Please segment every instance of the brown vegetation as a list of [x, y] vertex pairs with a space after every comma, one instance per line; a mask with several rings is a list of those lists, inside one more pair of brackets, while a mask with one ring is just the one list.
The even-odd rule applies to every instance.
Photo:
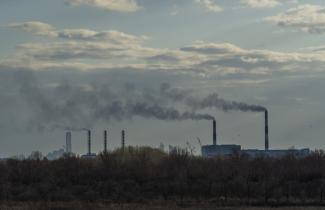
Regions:
[[324, 205], [325, 181], [325, 156], [322, 152], [318, 152], [308, 157], [301, 159], [289, 156], [281, 159], [262, 158], [252, 159], [245, 157], [232, 157], [225, 159], [207, 159], [192, 156], [181, 150], [168, 155], [156, 149], [146, 148], [138, 148], [128, 147], [124, 152], [119, 150], [106, 154], [102, 154], [93, 160], [74, 157], [67, 157], [54, 161], [49, 161], [45, 159], [40, 159], [38, 154], [23, 160], [11, 159], [0, 163], [0, 199], [2, 203], [23, 202], [69, 203], [82, 201], [87, 203], [122, 204], [160, 205], [174, 204], [185, 207], [198, 206], [202, 209], [212, 206], [239, 206], [246, 205], [262, 206], [267, 205], [278, 206], [301, 205], [305, 206], [318, 205]]
[[131, 204], [114, 204], [92, 203], [75, 202], [69, 203], [59, 203], [55, 202], [45, 203], [44, 202], [38, 203], [22, 202], [24, 203], [16, 203], [4, 204], [0, 205], [0, 210], [87, 210], [91, 209], [100, 210], [167, 210], [165, 209], [172, 210], [324, 210], [325, 207], [276, 207], [278, 208], [272, 207], [212, 207], [214, 206], [206, 207], [200, 207], [196, 206], [188, 207], [173, 205], [153, 205]]

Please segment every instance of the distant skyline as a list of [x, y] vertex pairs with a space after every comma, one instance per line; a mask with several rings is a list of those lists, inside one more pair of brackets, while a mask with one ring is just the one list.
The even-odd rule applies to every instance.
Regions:
[[[186, 146], [187, 140], [199, 150], [196, 137], [200, 137], [203, 144], [210, 144], [212, 140], [212, 127], [209, 121], [183, 120], [164, 120], [156, 113], [158, 105], [169, 110], [175, 109], [180, 112], [193, 112], [193, 108], [184, 102], [166, 100], [158, 94], [165, 83], [181, 93], [190, 93], [195, 98], [203, 98], [213, 93], [226, 100], [241, 102], [268, 107], [270, 117], [270, 148], [307, 147], [314, 149], [325, 149], [324, 140], [325, 113], [323, 109], [325, 102], [325, 40], [325, 2], [320, 0], [123, 0], [0, 0], [0, 143], [0, 157], [21, 154], [28, 154], [38, 149], [45, 154], [65, 145], [65, 128], [89, 128], [93, 130], [93, 151], [100, 151], [103, 147], [103, 130], [108, 129], [109, 150], [120, 146], [120, 131], [126, 129], [127, 144], [156, 146], [160, 144]], [[218, 142], [224, 144], [240, 144], [244, 148], [264, 148], [263, 114], [234, 111], [225, 112], [221, 110], [205, 108], [196, 111], [200, 114], [209, 114], [217, 119]], [[72, 131], [73, 153], [86, 153], [86, 133], [82, 131]], [[117, 101], [130, 112], [130, 104], [146, 102], [146, 111], [154, 112], [155, 117], [150, 116], [137, 106], [137, 115], [130, 117], [129, 113], [117, 115]]]

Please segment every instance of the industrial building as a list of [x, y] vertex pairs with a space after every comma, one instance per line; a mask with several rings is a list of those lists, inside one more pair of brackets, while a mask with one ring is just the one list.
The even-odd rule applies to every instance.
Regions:
[[274, 158], [283, 157], [290, 155], [297, 157], [305, 157], [309, 155], [310, 155], [310, 149], [306, 148], [304, 149], [286, 149], [280, 150], [282, 149], [264, 150], [251, 149], [243, 150], [242, 149], [241, 154], [246, 155], [253, 158], [267, 156], [265, 157], [270, 157]]
[[276, 150], [272, 149], [269, 149], [269, 135], [268, 116], [268, 112], [266, 109], [264, 113], [265, 123], [265, 150], [251, 149], [242, 149], [240, 145], [231, 145], [233, 144], [225, 145], [218, 145], [217, 143], [216, 122], [217, 121], [213, 120], [213, 145], [205, 145], [201, 147], [202, 156], [207, 158], [212, 157], [227, 157], [235, 155], [246, 155], [253, 158], [260, 157], [267, 157], [278, 158], [286, 156], [291, 155], [298, 157], [305, 157], [310, 155], [310, 148], [300, 149], [280, 149]]
[[204, 145], [206, 146], [202, 146], [202, 156], [204, 157], [208, 157], [225, 156], [231, 156], [237, 154], [239, 154], [241, 151], [241, 146], [239, 145]]
[[[269, 123], [268, 112], [266, 109], [264, 112], [265, 126], [265, 131], [264, 129], [265, 137], [264, 142], [265, 146], [264, 150], [254, 149], [242, 149], [242, 145], [231, 144], [221, 145], [217, 144], [217, 139], [216, 120], [212, 121], [213, 134], [212, 135], [212, 145], [205, 145], [201, 146], [201, 150], [202, 156], [207, 158], [214, 157], [227, 157], [237, 155], [244, 156], [248, 156], [253, 158], [260, 157], [268, 157], [277, 158], [286, 156], [291, 155], [298, 157], [305, 157], [311, 154], [310, 148], [298, 149], [269, 149]], [[96, 158], [97, 154], [92, 152], [92, 141], [91, 130], [87, 130], [87, 153], [81, 156], [83, 158]], [[72, 154], [72, 145], [71, 141], [72, 137], [71, 132], [66, 132], [66, 154]], [[121, 150], [124, 151], [125, 149], [125, 138], [126, 134], [125, 130], [121, 130]], [[108, 134], [107, 130], [104, 130], [104, 138], [103, 151], [104, 153], [108, 152], [107, 145], [107, 138]], [[178, 150], [176, 147], [170, 148], [170, 152]], [[54, 156], [58, 156], [61, 151], [51, 155]]]

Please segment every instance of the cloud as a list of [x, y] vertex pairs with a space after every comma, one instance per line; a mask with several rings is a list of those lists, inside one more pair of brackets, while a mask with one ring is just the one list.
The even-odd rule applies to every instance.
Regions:
[[138, 5], [136, 0], [67, 0], [67, 3], [74, 6], [85, 5], [91, 6], [107, 10], [123, 12], [133, 12], [137, 11], [140, 7]]
[[108, 31], [95, 31], [87, 29], [65, 29], [67, 30], [59, 31], [57, 33], [57, 37], [59, 38], [71, 40], [75, 40], [94, 41], [105, 41], [116, 44], [130, 45], [139, 44], [148, 39], [148, 37], [144, 36], [138, 36], [132, 35], [117, 31], [112, 30]]
[[241, 0], [240, 2], [244, 5], [251, 8], [261, 9], [264, 8], [272, 8], [280, 5], [284, 3], [297, 3], [297, 0], [263, 0]]
[[277, 14], [277, 15], [265, 18], [265, 22], [266, 21], [273, 23], [280, 27], [298, 29], [310, 33], [325, 33], [325, 7], [320, 6], [316, 5], [306, 5], [301, 5], [297, 7], [290, 9], [283, 13]]
[[302, 72], [310, 71], [312, 67], [314, 72], [324, 71], [321, 69], [325, 66], [324, 52], [281, 52], [266, 50], [248, 49], [244, 49], [229, 43], [209, 43], [200, 41], [179, 49], [185, 52], [194, 53], [198, 56], [202, 56], [201, 61], [195, 68], [204, 69], [211, 73], [241, 75], [248, 75], [252, 74], [257, 75], [286, 74], [290, 74], [294, 72], [298, 74]]
[[241, 0], [241, 3], [249, 7], [254, 8], [271, 8], [279, 5], [281, 3], [277, 0]]
[[247, 63], [245, 64], [255, 65], [259, 63], [265, 63], [266, 62], [275, 63], [300, 62], [306, 62], [319, 61], [324, 62], [325, 60], [320, 53], [298, 52], [281, 52], [266, 50], [248, 49], [244, 49], [232, 44], [228, 43], [208, 43], [200, 41], [188, 46], [181, 48], [182, 51], [192, 52], [196, 52], [203, 55], [206, 55], [209, 61], [213, 60], [216, 61], [236, 60], [242, 64]]
[[[239, 76], [242, 78], [251, 78], [253, 75], [266, 78], [273, 74], [298, 74], [306, 72], [311, 74], [324, 71], [325, 63], [325, 51], [320, 51], [280, 52], [267, 50], [245, 49], [229, 43], [211, 43], [200, 41], [183, 47], [178, 49], [165, 49], [149, 48], [141, 45], [135, 46], [116, 45], [107, 43], [97, 42], [55, 42], [46, 44], [36, 43], [28, 43], [19, 45], [18, 48], [19, 53], [10, 60], [0, 61], [0, 65], [10, 67], [21, 67], [30, 68], [34, 70], [51, 69], [62, 69], [66, 68], [75, 70], [90, 71], [94, 69], [117, 69], [127, 67], [139, 71], [169, 70], [165, 73], [184, 73], [190, 75], [203, 75], [210, 76], [214, 75], [227, 76], [225, 75]], [[310, 69], [314, 69], [311, 73]]]
[[182, 51], [195, 52], [201, 53], [204, 54], [221, 54], [234, 53], [243, 52], [244, 50], [232, 44], [228, 43], [208, 43], [201, 41], [197, 41], [197, 42], [191, 45], [186, 46], [181, 48]]
[[107, 41], [111, 43], [129, 45], [139, 44], [148, 39], [148, 37], [144, 36], [136, 36], [117, 31], [113, 30], [105, 31], [96, 31], [88, 29], [70, 29], [58, 30], [53, 26], [49, 24], [41, 22], [33, 21], [34, 22], [15, 23], [9, 24], [8, 27], [15, 29], [23, 30], [29, 32], [39, 35], [51, 38], [58, 38], [70, 40], [96, 41]]
[[312, 52], [320, 52], [324, 51], [325, 53], [325, 45], [322, 45], [318, 46], [313, 46], [300, 49], [303, 51]]
[[195, 2], [199, 4], [205, 9], [208, 11], [213, 12], [219, 12], [223, 11], [223, 8], [216, 3], [212, 0], [195, 0]]
[[168, 49], [149, 47], [146, 46], [147, 37], [143, 36], [138, 36], [117, 31], [96, 31], [88, 29], [67, 29], [59, 30], [49, 24], [38, 22], [35, 24], [28, 23], [12, 24], [8, 25], [11, 27], [33, 32], [37, 35], [48, 37], [47, 42], [22, 43], [17, 46], [15, 54], [0, 60], [0, 66], [7, 68], [22, 68], [34, 70], [63, 70], [67, 69], [83, 71], [92, 71], [98, 69], [111, 71], [125, 68], [137, 71], [165, 71], [166, 74], [182, 74], [191, 76], [210, 77], [216, 76], [230, 79], [233, 81], [239, 78], [248, 80], [257, 79], [261, 81], [266, 81], [273, 75], [312, 74], [325, 71], [325, 51], [320, 49], [316, 50], [301, 50], [297, 52], [283, 52], [267, 50], [251, 49], [246, 49], [231, 43], [214, 43], [202, 41], [198, 41], [182, 47], [173, 49]]
[[175, 16], [179, 14], [180, 10], [178, 6], [177, 5], [173, 5], [173, 6], [170, 11], [169, 14], [171, 16]]
[[24, 51], [28, 55], [35, 59], [46, 60], [58, 60], [81, 59], [108, 59], [119, 58], [123, 59], [138, 58], [156, 55], [158, 50], [153, 49], [140, 46], [128, 46], [120, 44], [115, 44], [100, 42], [54, 42], [45, 44], [43, 43], [29, 43], [18, 45], [18, 48]]
[[44, 36], [53, 37], [57, 36], [56, 32], [54, 31], [54, 27], [46, 23], [35, 21], [30, 21], [32, 22], [16, 23], [12, 23], [7, 26], [14, 29], [16, 29], [23, 30], [29, 32], [31, 32], [35, 34]]

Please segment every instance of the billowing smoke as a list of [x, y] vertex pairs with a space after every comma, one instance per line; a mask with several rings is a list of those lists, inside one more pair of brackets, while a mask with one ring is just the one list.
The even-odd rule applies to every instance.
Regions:
[[194, 97], [193, 95], [193, 91], [189, 90], [183, 90], [176, 88], [172, 88], [169, 84], [165, 83], [161, 85], [160, 92], [162, 96], [166, 97], [170, 100], [177, 102], [183, 102], [194, 110], [201, 110], [207, 108], [214, 108], [222, 110], [226, 112], [228, 111], [232, 111], [255, 112], [262, 112], [267, 111], [265, 107], [258, 105], [253, 105], [235, 101], [227, 100], [220, 98], [217, 93], [212, 93], [202, 98]]
[[32, 117], [31, 121], [31, 125], [35, 125], [39, 130], [48, 129], [62, 129], [76, 131], [86, 130], [83, 127], [91, 128], [95, 123], [125, 120], [130, 120], [134, 117], [150, 118], [167, 121], [194, 120], [211, 120], [215, 118], [211, 115], [191, 110], [183, 111], [172, 104], [166, 98], [162, 98], [158, 92], [152, 92], [149, 90], [140, 90], [131, 85], [126, 85], [120, 89], [112, 88], [106, 84], [98, 85], [94, 84], [80, 85], [72, 85], [66, 81], [61, 84], [52, 84], [42, 85], [30, 75], [19, 75], [20, 92], [25, 101], [30, 108]]
[[266, 111], [266, 108], [262, 106], [256, 105], [252, 105], [240, 102], [232, 101], [228, 101], [219, 97], [218, 94], [214, 93], [209, 95], [201, 100], [198, 100], [193, 98], [189, 98], [187, 101], [188, 105], [196, 109], [211, 108], [215, 108], [220, 109], [224, 111], [229, 111], [234, 110], [246, 112], [262, 112]]
[[161, 84], [159, 89], [138, 89], [132, 85], [128, 85], [118, 88], [113, 88], [106, 84], [94, 84], [74, 85], [68, 82], [64, 82], [60, 84], [50, 84], [42, 85], [30, 75], [24, 75], [17, 78], [21, 85], [20, 92], [25, 101], [30, 108], [32, 117], [31, 124], [36, 126], [40, 129], [56, 129], [83, 130], [79, 128], [90, 128], [97, 123], [102, 122], [106, 123], [112, 121], [131, 120], [135, 117], [149, 118], [167, 121], [196, 120], [214, 120], [213, 116], [206, 113], [201, 113], [208, 108], [214, 108], [226, 111], [234, 110], [259, 112], [266, 111], [264, 107], [226, 100], [218, 97], [216, 93], [211, 94], [202, 98], [196, 97], [193, 90], [186, 90], [172, 87], [168, 84]]
[[108, 116], [113, 117], [120, 120], [130, 118], [133, 116], [140, 116], [146, 118], [154, 118], [160, 120], [172, 121], [181, 120], [212, 120], [215, 118], [208, 114], [202, 114], [194, 112], [187, 112], [189, 111], [181, 112], [174, 108], [170, 107], [166, 107], [156, 104], [150, 104], [146, 102], [140, 102], [132, 103], [128, 102], [124, 105], [120, 103], [115, 102], [105, 107], [101, 107], [98, 111], [97, 116], [106, 118]]

